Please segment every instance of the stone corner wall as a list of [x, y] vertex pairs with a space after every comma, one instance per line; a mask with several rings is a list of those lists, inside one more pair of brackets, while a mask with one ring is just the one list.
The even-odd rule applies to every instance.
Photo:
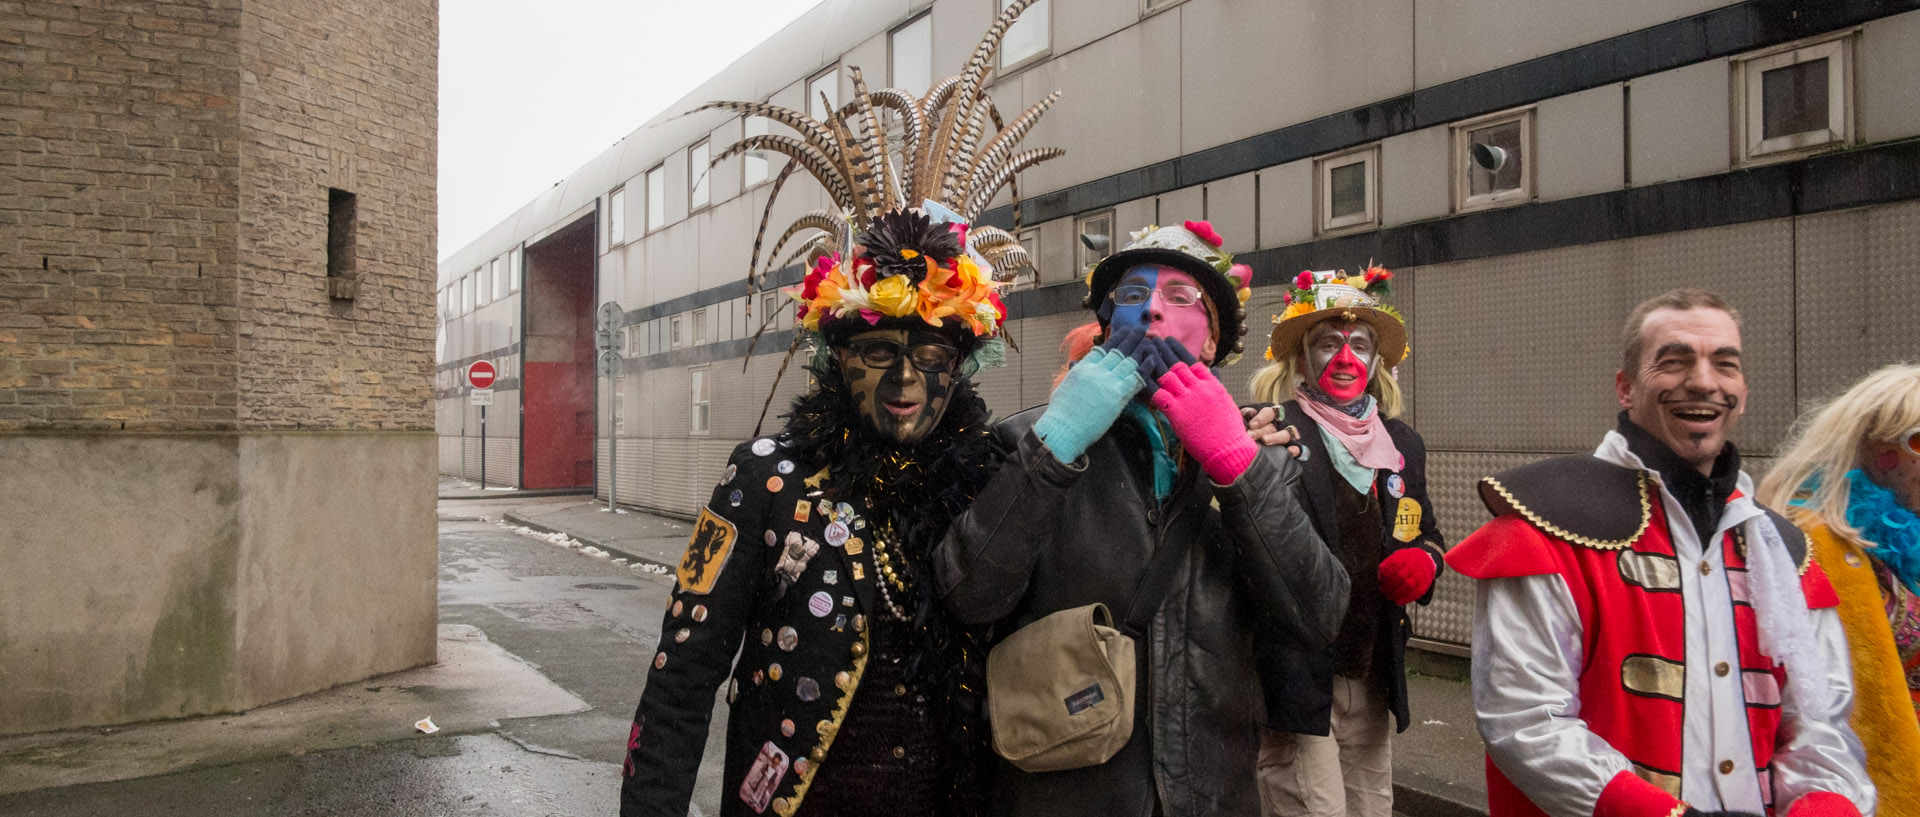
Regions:
[[[238, 341], [239, 425], [248, 429], [431, 430], [436, 262], [437, 6], [433, 0], [397, 0], [368, 4], [320, 4], [287, 0], [245, 0], [242, 26], [240, 247], [244, 273], [239, 304], [247, 326]], [[358, 292], [350, 301], [329, 296], [328, 265], [329, 191], [349, 191], [355, 198], [353, 279]]]
[[35, 430], [198, 430], [232, 428], [236, 418], [235, 369], [239, 104], [238, 5], [216, 1], [115, 4], [84, 0], [36, 0], [7, 4], [0, 23], [0, 180], [0, 300], [9, 306], [0, 312], [0, 432]]

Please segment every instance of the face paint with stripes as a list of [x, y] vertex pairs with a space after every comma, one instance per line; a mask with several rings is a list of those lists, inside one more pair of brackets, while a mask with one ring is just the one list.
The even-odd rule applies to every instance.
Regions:
[[[951, 338], [939, 332], [898, 329], [876, 329], [854, 335], [837, 351], [840, 368], [857, 412], [873, 431], [895, 442], [910, 444], [919, 441], [937, 427], [947, 407], [959, 358]], [[940, 346], [953, 353], [943, 365], [931, 365], [942, 354], [928, 346]]]

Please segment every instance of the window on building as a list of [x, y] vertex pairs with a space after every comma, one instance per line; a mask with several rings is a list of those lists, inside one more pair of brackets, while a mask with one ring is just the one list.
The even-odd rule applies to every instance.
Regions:
[[708, 310], [704, 309], [693, 310], [691, 317], [691, 344], [700, 345], [709, 342], [709, 333], [710, 324]]
[[451, 317], [448, 313], [449, 309], [449, 296], [450, 288], [441, 288], [437, 294], [437, 304], [436, 313], [439, 315], [442, 322]]
[[1740, 162], [1745, 163], [1792, 157], [1847, 143], [1852, 137], [1852, 35], [1736, 59], [1733, 64], [1735, 75], [1735, 127]]
[[328, 221], [327, 276], [338, 278], [353, 278], [357, 270], [357, 198], [354, 193], [330, 188], [328, 192]]
[[1076, 239], [1075, 244], [1076, 268], [1084, 273], [1115, 250], [1113, 233], [1114, 211], [1108, 211], [1081, 217], [1076, 220]]
[[510, 292], [516, 292], [520, 290], [522, 283], [521, 256], [521, 250], [517, 247], [508, 253], [509, 282]]
[[930, 87], [932, 75], [931, 36], [931, 14], [924, 14], [913, 21], [893, 31], [889, 38], [890, 50], [890, 69], [889, 85], [904, 90], [918, 98]]
[[[1043, 57], [1050, 48], [1050, 0], [1035, 0], [1006, 32], [1001, 45], [1000, 62], [1003, 69], [1023, 64]], [[1013, 0], [998, 0], [997, 8], [1003, 12]]]
[[674, 315], [669, 320], [670, 348], [679, 348], [687, 345], [687, 340], [685, 328], [685, 315]]
[[1141, 0], [1142, 4], [1142, 13], [1147, 14], [1154, 13], [1169, 7], [1185, 2], [1185, 0]]
[[1012, 280], [1011, 290], [1029, 289], [1037, 287], [1036, 270], [1040, 257], [1040, 229], [1030, 228], [1020, 232], [1018, 236], [1019, 243], [1028, 256], [1030, 263], [1026, 268], [1019, 270]]
[[504, 300], [510, 292], [509, 283], [509, 270], [508, 255], [493, 260], [492, 264], [494, 292], [494, 300]]
[[1461, 123], [1452, 128], [1453, 153], [1454, 203], [1456, 211], [1469, 211], [1526, 202], [1532, 199], [1534, 171], [1532, 124], [1534, 111], [1530, 108], [1491, 115]]
[[607, 237], [606, 246], [610, 249], [624, 243], [625, 207], [625, 194], [624, 187], [614, 189], [607, 197], [606, 233]]
[[665, 174], [664, 165], [655, 167], [647, 173], [646, 225], [649, 233], [665, 227], [666, 213], [664, 204], [665, 194]]
[[1315, 160], [1317, 229], [1323, 233], [1370, 228], [1379, 224], [1379, 147], [1375, 145]]
[[[769, 164], [764, 151], [750, 150], [743, 153], [743, 187], [750, 187], [767, 181], [769, 177]], [[768, 131], [767, 121], [764, 117], [750, 116], [743, 118], [743, 137], [766, 135]]]
[[706, 434], [710, 432], [710, 385], [709, 368], [705, 366], [689, 368], [691, 392], [691, 406], [690, 431], [694, 434]]
[[690, 180], [689, 199], [689, 210], [697, 210], [707, 206], [710, 201], [709, 170], [710, 142], [703, 141], [689, 149], [689, 176]]
[[766, 326], [771, 330], [778, 329], [781, 318], [781, 312], [787, 301], [783, 298], [778, 290], [762, 293], [762, 310], [755, 325], [751, 328], [757, 332], [762, 325]]
[[817, 120], [825, 121], [839, 108], [838, 93], [839, 87], [837, 66], [810, 80], [807, 85], [809, 115]]
[[487, 264], [473, 270], [473, 279], [476, 292], [476, 307], [484, 307], [492, 301], [491, 268]]
[[462, 278], [461, 297], [461, 314], [470, 314], [474, 308], [475, 292], [478, 282], [475, 277], [470, 275]]

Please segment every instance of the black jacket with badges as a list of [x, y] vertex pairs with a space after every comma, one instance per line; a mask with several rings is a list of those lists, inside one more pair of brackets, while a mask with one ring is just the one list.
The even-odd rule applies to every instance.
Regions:
[[[1335, 658], [1332, 647], [1302, 651], [1263, 631], [1259, 635], [1258, 664], [1270, 728], [1304, 734], [1329, 735]], [[1420, 547], [1435, 559], [1437, 584], [1445, 548], [1427, 491], [1424, 441], [1411, 427], [1397, 419], [1385, 419], [1382, 423], [1405, 461], [1402, 471], [1376, 470], [1373, 490], [1382, 516], [1379, 553], [1381, 559], [1405, 548]], [[1292, 426], [1302, 435], [1297, 444], [1306, 449], [1301, 488], [1314, 528], [1330, 547], [1340, 549], [1345, 534], [1340, 529], [1334, 491], [1345, 480], [1335, 469], [1318, 424], [1293, 401], [1286, 402], [1279, 426]], [[1411, 627], [1404, 609], [1388, 601], [1378, 590], [1377, 560], [1370, 574], [1352, 576], [1354, 585], [1372, 589], [1361, 593], [1378, 606], [1373, 612], [1372, 675], [1386, 684], [1387, 699], [1402, 732], [1410, 723], [1405, 674], [1405, 651]], [[1434, 594], [1431, 587], [1416, 603], [1427, 604]]]
[[963, 621], [1003, 621], [1005, 633], [1052, 613], [1100, 602], [1121, 621], [1156, 547], [1176, 547], [1189, 551], [1145, 637], [1136, 644], [1139, 685], [1132, 739], [1112, 759], [1096, 767], [1030, 774], [1001, 761], [993, 784], [994, 813], [1010, 815], [1090, 815], [1140, 817], [1161, 813], [1186, 817], [1257, 814], [1260, 806], [1254, 776], [1260, 717], [1251, 638], [1255, 622], [1263, 622], [1304, 649], [1320, 648], [1334, 636], [1348, 596], [1348, 576], [1313, 531], [1295, 496], [1299, 470], [1283, 449], [1263, 449], [1233, 485], [1215, 486], [1189, 462], [1167, 502], [1156, 503], [1147, 433], [1124, 416], [1073, 465], [1059, 462], [1030, 429], [1043, 409], [1033, 409], [1003, 420], [994, 433], [1011, 457], [956, 521], [934, 556], [943, 602]]
[[[955, 390], [948, 418], [937, 432], [941, 452], [913, 448], [910, 456], [880, 456], [870, 437], [844, 433], [858, 418], [842, 403], [811, 413], [815, 439], [831, 439], [838, 453], [808, 458], [795, 436], [811, 396], [796, 402], [796, 421], [780, 434], [736, 447], [721, 481], [700, 514], [682, 562], [629, 740], [622, 796], [622, 817], [686, 815], [709, 729], [716, 688], [726, 684], [729, 707], [721, 805], [722, 815], [792, 814], [802, 808], [847, 717], [867, 666], [875, 617], [888, 603], [914, 610], [914, 601], [883, 596], [875, 537], [889, 517], [891, 530], [924, 525], [936, 528], [896, 535], [932, 544], [987, 473], [993, 454], [984, 405], [964, 383]], [[923, 681], [905, 681], [928, 696], [965, 670], [943, 654], [932, 654]], [[879, 495], [917, 511], [880, 518], [872, 507]], [[985, 735], [963, 734], [955, 740], [979, 744], [968, 769], [980, 767]], [[933, 608], [931, 568], [920, 559], [926, 605]], [[880, 480], [872, 463], [882, 460], [905, 463]], [[946, 753], [960, 764], [969, 760], [964, 748]], [[955, 457], [989, 457], [964, 468]], [[892, 565], [900, 566], [902, 553], [894, 545]], [[969, 779], [956, 772], [954, 786]]]

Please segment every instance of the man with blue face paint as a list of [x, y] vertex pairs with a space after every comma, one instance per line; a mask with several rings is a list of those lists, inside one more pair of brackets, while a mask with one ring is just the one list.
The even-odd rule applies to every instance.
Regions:
[[[1099, 320], [1069, 335], [1071, 365], [1055, 388], [1050, 404], [1011, 416], [994, 431], [1008, 458], [934, 552], [938, 592], [950, 612], [965, 622], [1003, 622], [1002, 635], [1059, 612], [1102, 603], [1135, 645], [1136, 689], [1124, 691], [1133, 709], [1131, 735], [1111, 756], [1090, 766], [1031, 772], [1004, 762], [996, 769], [993, 812], [1008, 815], [1244, 815], [1260, 808], [1253, 772], [1258, 746], [1258, 692], [1251, 635], [1257, 623], [1303, 649], [1322, 647], [1334, 637], [1348, 597], [1348, 576], [1315, 533], [1296, 497], [1300, 466], [1280, 447], [1262, 447], [1249, 437], [1239, 408], [1211, 370], [1237, 357], [1251, 272], [1218, 248], [1222, 241], [1205, 221], [1148, 230], [1091, 272], [1087, 304]], [[1157, 574], [1165, 589], [1149, 591], [1144, 576]]]

